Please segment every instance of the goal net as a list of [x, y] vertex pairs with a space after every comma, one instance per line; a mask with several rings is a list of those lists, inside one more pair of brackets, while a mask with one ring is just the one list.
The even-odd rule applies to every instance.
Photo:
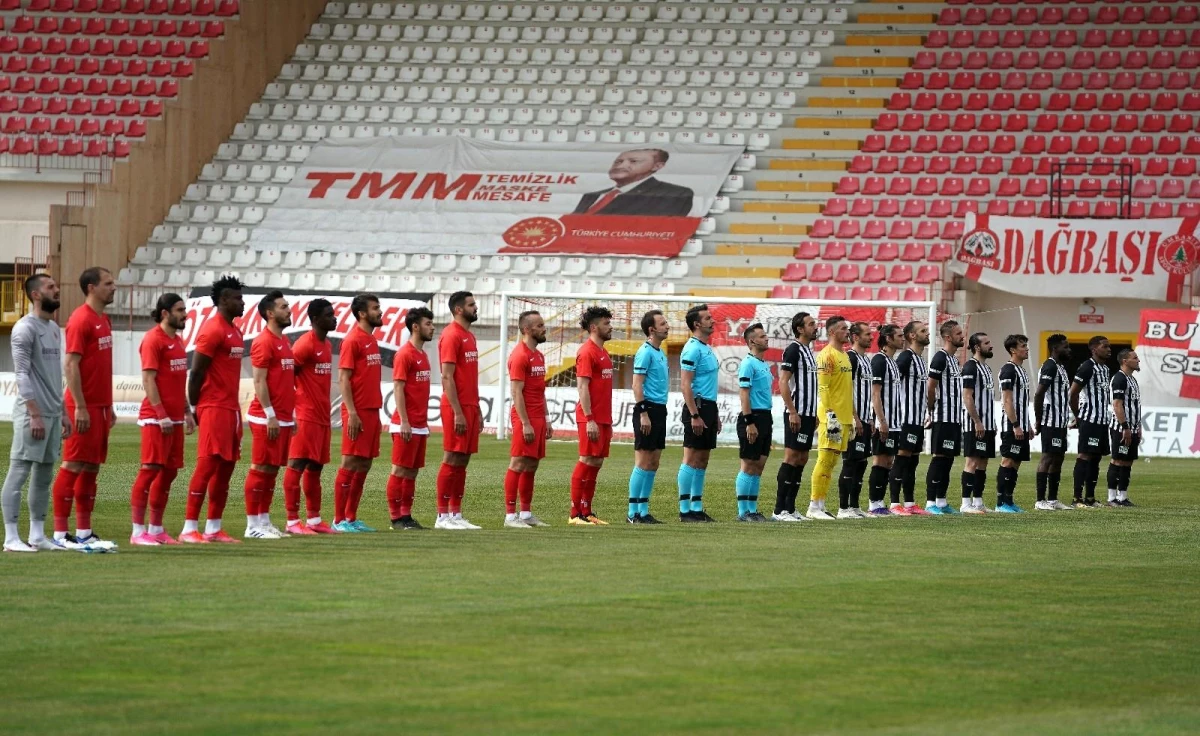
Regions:
[[[852, 322], [861, 321], [876, 327], [890, 323], [901, 325], [913, 319], [932, 321], [937, 313], [933, 302], [882, 302], [776, 299], [739, 299], [689, 296], [601, 295], [586, 299], [570, 296], [533, 293], [505, 293], [501, 298], [499, 321], [499, 367], [507, 366], [507, 357], [519, 339], [518, 316], [527, 310], [539, 311], [547, 325], [546, 342], [541, 345], [547, 368], [547, 412], [556, 437], [574, 437], [576, 432], [575, 409], [577, 402], [575, 355], [586, 336], [578, 324], [583, 311], [591, 305], [602, 305], [612, 311], [613, 336], [606, 346], [614, 365], [613, 421], [615, 439], [632, 440], [633, 384], [633, 356], [645, 340], [640, 324], [644, 312], [661, 309], [670, 323], [670, 335], [664, 345], [669, 364], [668, 437], [682, 440], [681, 409], [683, 405], [678, 356], [690, 334], [685, 325], [685, 313], [696, 304], [707, 304], [717, 326], [710, 342], [720, 362], [718, 404], [723, 424], [718, 440], [723, 444], [737, 445], [735, 421], [740, 408], [737, 384], [737, 369], [747, 350], [741, 335], [747, 326], [761, 321], [771, 340], [767, 358], [775, 375], [783, 350], [792, 340], [790, 326], [793, 315], [801, 311], [811, 313], [822, 327], [828, 316], [841, 315]], [[499, 401], [497, 436], [507, 437], [511, 400], [506, 370], [495, 371]], [[782, 401], [775, 390], [776, 440], [782, 442]], [[813, 349], [824, 347], [823, 328]]]

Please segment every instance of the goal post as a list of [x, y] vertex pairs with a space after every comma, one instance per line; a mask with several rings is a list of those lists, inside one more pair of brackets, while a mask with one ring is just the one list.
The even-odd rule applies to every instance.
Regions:
[[[669, 358], [668, 436], [678, 439], [683, 435], [678, 418], [683, 405], [677, 355], [690, 335], [685, 323], [685, 314], [694, 305], [707, 303], [716, 323], [711, 343], [720, 363], [718, 405], [724, 423], [718, 442], [728, 445], [737, 443], [733, 419], [738, 411], [737, 368], [747, 351], [741, 334], [750, 325], [761, 321], [770, 339], [767, 359], [775, 376], [782, 351], [791, 340], [790, 322], [796, 312], [810, 312], [822, 327], [815, 347], [824, 346], [824, 320], [836, 314], [852, 322], [868, 322], [874, 331], [880, 324], [903, 324], [914, 319], [936, 325], [937, 305], [933, 302], [707, 297], [690, 295], [611, 294], [588, 296], [527, 292], [504, 292], [500, 296], [497, 390], [497, 438], [507, 437], [511, 402], [507, 372], [507, 359], [520, 336], [517, 316], [528, 310], [538, 311], [546, 323], [546, 340], [540, 347], [545, 356], [548, 419], [557, 437], [573, 437], [576, 431], [575, 414], [577, 395], [574, 371], [575, 355], [586, 336], [578, 324], [584, 309], [598, 304], [612, 311], [613, 337], [606, 345], [614, 365], [613, 421], [615, 439], [631, 439], [633, 356], [645, 340], [640, 324], [645, 311], [660, 309], [670, 324], [670, 334], [663, 347]], [[776, 390], [777, 433], [782, 440], [782, 403]]]

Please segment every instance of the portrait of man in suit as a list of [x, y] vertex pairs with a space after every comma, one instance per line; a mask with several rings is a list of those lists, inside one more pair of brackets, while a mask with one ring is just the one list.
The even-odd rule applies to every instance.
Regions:
[[670, 154], [660, 149], [637, 149], [621, 153], [612, 164], [608, 173], [613, 182], [613, 187], [589, 193], [583, 195], [573, 214], [603, 215], [686, 217], [693, 207], [693, 192], [690, 188], [657, 180], [653, 175], [666, 165]]

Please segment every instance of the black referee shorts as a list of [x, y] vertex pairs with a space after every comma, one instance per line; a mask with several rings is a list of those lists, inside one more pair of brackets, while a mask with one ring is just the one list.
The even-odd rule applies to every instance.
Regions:
[[1103, 424], [1080, 421], [1078, 430], [1079, 436], [1077, 453], [1082, 454], [1105, 456], [1110, 454], [1109, 437], [1109, 427]]
[[634, 450], [639, 451], [653, 451], [664, 450], [666, 443], [666, 429], [667, 409], [666, 405], [649, 402], [643, 402], [650, 420], [651, 428], [649, 434], [644, 434], [641, 429], [641, 417], [644, 412], [635, 406], [632, 419], [634, 442]]
[[914, 424], [903, 424], [900, 431], [899, 445], [898, 449], [908, 451], [919, 455], [924, 450], [925, 430], [922, 425]]
[[932, 440], [930, 450], [932, 454], [953, 457], [959, 456], [961, 452], [962, 428], [961, 423], [946, 423], [934, 422], [932, 426]]
[[994, 458], [996, 454], [995, 446], [996, 434], [995, 430], [988, 430], [981, 439], [973, 432], [964, 432], [962, 440], [964, 457], [987, 458]]
[[1029, 433], [1026, 432], [1024, 440], [1017, 440], [1012, 432], [1002, 432], [1001, 437], [1000, 455], [1004, 458], [1024, 462], [1030, 460], [1030, 450]]
[[800, 427], [798, 432], [793, 432], [789, 418], [789, 413], [784, 411], [784, 443], [786, 448], [799, 451], [809, 451], [814, 443], [818, 421], [815, 416], [800, 416]]
[[682, 408], [681, 416], [683, 427], [683, 447], [692, 449], [709, 450], [714, 449], [717, 445], [719, 413], [717, 405], [714, 401], [696, 398], [695, 402], [700, 416], [706, 425], [702, 433], [698, 434], [694, 433], [691, 426], [691, 416], [686, 404]]
[[739, 413], [736, 426], [737, 434], [739, 441], [739, 458], [747, 460], [756, 460], [769, 456], [771, 450], [773, 426], [773, 418], [770, 410], [754, 410], [752, 413], [757, 431], [757, 439], [753, 442], [749, 441], [746, 430], [748, 425], [744, 417]]
[[1066, 454], [1067, 450], [1067, 429], [1064, 427], [1044, 427], [1040, 429], [1039, 435], [1041, 439], [1041, 445], [1042, 453], [1060, 457]]
[[1138, 451], [1141, 437], [1139, 433], [1133, 433], [1131, 436], [1131, 441], [1129, 445], [1121, 445], [1122, 435], [1120, 431], [1110, 429], [1110, 440], [1113, 460], [1128, 461], [1132, 461], [1138, 459]]
[[870, 458], [872, 446], [869, 430], [867, 430], [853, 438], [843, 455], [844, 460], [854, 462], [864, 461]]
[[879, 456], [881, 455], [892, 456], [896, 455], [901, 445], [902, 430], [892, 430], [885, 436], [877, 432], [873, 433], [871, 451], [872, 455]]

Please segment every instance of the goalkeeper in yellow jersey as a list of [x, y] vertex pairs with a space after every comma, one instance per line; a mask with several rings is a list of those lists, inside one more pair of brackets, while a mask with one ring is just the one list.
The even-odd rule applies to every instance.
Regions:
[[817, 414], [818, 418], [817, 438], [818, 458], [811, 480], [812, 487], [807, 517], [816, 520], [832, 520], [836, 518], [825, 510], [825, 499], [842, 454], [861, 431], [853, 412], [853, 390], [852, 365], [846, 353], [849, 331], [849, 324], [842, 316], [831, 316], [826, 321], [826, 334], [827, 344], [816, 357], [818, 392]]

